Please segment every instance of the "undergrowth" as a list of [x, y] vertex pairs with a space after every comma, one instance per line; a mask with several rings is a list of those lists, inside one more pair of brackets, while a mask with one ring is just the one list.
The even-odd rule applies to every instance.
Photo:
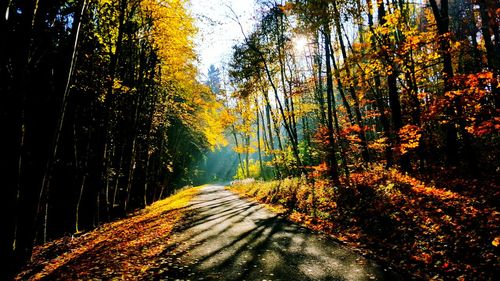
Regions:
[[[495, 204], [482, 200], [484, 197], [473, 192], [475, 181], [460, 180], [459, 183], [472, 188], [461, 188], [459, 192], [454, 189], [457, 180], [442, 181], [439, 185], [427, 183], [394, 169], [386, 170], [378, 164], [362, 172], [353, 173], [350, 178], [350, 185], [333, 186], [331, 182], [325, 179], [292, 178], [267, 182], [259, 181], [233, 182], [230, 189], [280, 210], [290, 219], [313, 229], [327, 233], [372, 257], [417, 279], [452, 280], [494, 280], [494, 276], [498, 276], [500, 266], [499, 257], [500, 230], [499, 229], [500, 215]], [[498, 197], [499, 187], [492, 181], [488, 181], [489, 194]]]

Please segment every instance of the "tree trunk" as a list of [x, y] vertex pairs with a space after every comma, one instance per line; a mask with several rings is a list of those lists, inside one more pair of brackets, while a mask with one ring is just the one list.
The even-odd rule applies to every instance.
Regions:
[[[438, 7], [436, 0], [429, 0], [437, 26], [440, 43], [440, 51], [443, 61], [443, 76], [444, 80], [443, 97], [447, 91], [452, 90], [453, 77], [454, 75], [452, 65], [452, 59], [450, 51], [451, 48], [448, 36], [449, 30], [448, 5], [448, 0], [441, 0], [441, 8]], [[454, 120], [454, 102], [452, 101], [445, 110], [450, 119], [445, 126], [446, 136], [446, 152], [448, 164], [455, 166], [458, 162], [458, 153], [457, 132]]]
[[326, 64], [327, 86], [327, 126], [328, 130], [329, 150], [329, 159], [330, 175], [334, 183], [338, 185], [339, 181], [338, 166], [336, 156], [336, 147], [334, 135], [333, 124], [333, 108], [335, 102], [333, 92], [333, 83], [331, 66], [330, 61], [330, 32], [327, 26], [325, 24], [324, 30], [325, 52]]

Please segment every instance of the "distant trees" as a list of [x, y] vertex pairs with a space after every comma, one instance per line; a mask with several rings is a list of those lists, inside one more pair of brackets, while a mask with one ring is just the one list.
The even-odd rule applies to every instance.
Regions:
[[195, 31], [191, 18], [185, 8], [186, 1], [121, 0], [117, 1], [101, 0], [95, 1], [76, 0], [72, 1], [1, 1], [0, 33], [2, 48], [0, 55], [0, 91], [2, 98], [0, 110], [4, 143], [1, 149], [2, 195], [0, 200], [2, 221], [0, 256], [5, 263], [0, 270], [2, 280], [30, 258], [33, 245], [65, 234], [90, 229], [137, 208], [143, 207], [167, 195], [190, 175], [190, 167], [216, 142], [206, 134], [215, 124], [209, 120], [218, 120], [207, 110], [208, 104], [215, 108], [218, 104], [209, 89], [197, 82], [192, 37]]

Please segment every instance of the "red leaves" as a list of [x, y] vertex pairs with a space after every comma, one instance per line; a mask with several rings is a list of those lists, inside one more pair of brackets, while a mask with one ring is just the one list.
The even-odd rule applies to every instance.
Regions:
[[426, 264], [430, 264], [432, 261], [433, 260], [431, 255], [427, 253], [422, 253], [419, 255], [415, 256], [411, 256], [412, 259], [418, 261], [422, 262]]
[[500, 132], [500, 117], [495, 117], [488, 120], [482, 122], [478, 124], [474, 124], [470, 126], [467, 127], [468, 132], [478, 137], [483, 137], [483, 136], [491, 134]]

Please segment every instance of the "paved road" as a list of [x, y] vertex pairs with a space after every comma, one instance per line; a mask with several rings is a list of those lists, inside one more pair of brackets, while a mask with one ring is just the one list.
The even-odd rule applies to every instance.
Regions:
[[357, 280], [394, 280], [395, 276], [391, 277], [376, 265], [336, 242], [322, 235], [316, 234], [304, 228], [281, 219], [258, 204], [241, 198], [233, 193], [224, 189], [222, 185], [205, 186], [199, 195], [191, 202], [188, 215], [174, 236], [172, 246], [169, 250], [180, 269], [174, 277], [195, 280]]

